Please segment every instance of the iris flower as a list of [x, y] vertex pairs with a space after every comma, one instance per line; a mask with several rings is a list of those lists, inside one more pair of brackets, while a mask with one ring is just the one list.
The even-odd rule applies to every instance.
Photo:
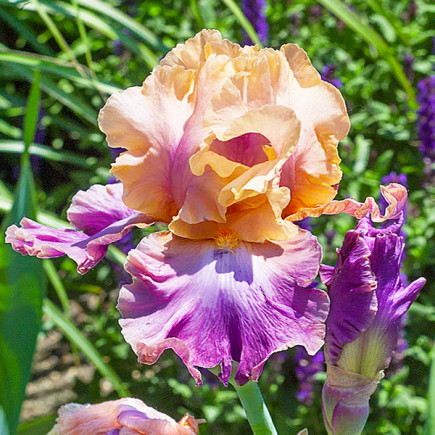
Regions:
[[355, 229], [347, 233], [342, 247], [338, 252], [338, 260], [335, 267], [322, 266], [321, 272], [322, 280], [327, 286], [331, 304], [327, 323], [325, 353], [327, 368], [327, 378], [322, 394], [324, 420], [329, 435], [357, 435], [362, 432], [369, 413], [369, 399], [375, 390], [391, 360], [392, 354], [396, 346], [401, 326], [401, 320], [425, 283], [425, 278], [420, 278], [407, 286], [401, 278], [400, 269], [404, 246], [403, 238], [399, 234], [401, 227], [401, 221], [380, 229], [374, 229], [369, 219], [363, 218]]
[[61, 407], [58, 413], [57, 423], [48, 435], [82, 435], [86, 434], [105, 435], [163, 434], [168, 435], [193, 435], [198, 434], [198, 424], [205, 420], [196, 420], [187, 413], [178, 423], [170, 417], [144, 404], [140, 399], [126, 398], [94, 405], [84, 405], [72, 403]]
[[8, 230], [7, 239], [20, 253], [49, 257], [66, 254], [78, 262], [78, 272], [85, 272], [103, 257], [109, 243], [118, 240], [135, 225], [144, 227], [153, 222], [164, 222], [169, 230], [151, 234], [129, 253], [126, 266], [134, 282], [121, 288], [118, 307], [122, 315], [122, 332], [142, 363], [153, 364], [165, 349], [172, 348], [200, 385], [201, 377], [198, 368], [221, 365], [220, 379], [227, 385], [233, 361], [239, 362], [234, 378], [241, 386], [250, 379], [257, 380], [268, 357], [273, 353], [295, 345], [303, 345], [311, 356], [323, 345], [329, 302], [326, 292], [310, 287], [319, 270], [322, 251], [316, 237], [292, 223], [307, 217], [344, 212], [360, 218], [370, 213], [376, 221], [397, 217], [406, 200], [406, 189], [396, 183], [382, 189], [389, 204], [383, 217], [371, 197], [362, 204], [354, 200], [334, 201], [341, 175], [337, 146], [349, 130], [349, 121], [341, 94], [334, 86], [323, 81], [303, 50], [293, 44], [284, 45], [279, 51], [248, 46], [242, 47], [222, 39], [219, 31], [205, 30], [167, 54], [142, 85], [112, 95], [100, 113], [99, 124], [110, 147], [126, 149], [113, 163], [112, 172], [122, 183], [110, 187], [96, 186], [74, 197], [68, 216], [76, 229], [53, 230], [26, 219]]

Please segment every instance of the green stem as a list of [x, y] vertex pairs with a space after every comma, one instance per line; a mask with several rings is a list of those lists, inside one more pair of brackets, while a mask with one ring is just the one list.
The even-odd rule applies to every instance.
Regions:
[[234, 387], [244, 408], [250, 425], [254, 435], [276, 435], [278, 434], [266, 405], [264, 401], [260, 390], [256, 382], [250, 381], [246, 384], [240, 387], [232, 378], [230, 382]]

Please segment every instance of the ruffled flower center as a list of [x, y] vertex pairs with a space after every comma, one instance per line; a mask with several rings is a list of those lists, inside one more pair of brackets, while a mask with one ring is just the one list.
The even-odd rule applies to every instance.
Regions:
[[239, 248], [240, 244], [240, 240], [238, 235], [236, 231], [229, 229], [221, 229], [216, 232], [214, 239], [215, 244], [218, 248], [218, 252], [228, 252], [235, 253], [235, 249]]

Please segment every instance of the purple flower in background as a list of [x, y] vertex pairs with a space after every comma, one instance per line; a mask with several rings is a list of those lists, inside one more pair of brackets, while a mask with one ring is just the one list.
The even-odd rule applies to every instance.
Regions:
[[419, 119], [418, 120], [418, 134], [421, 142], [420, 146], [420, 150], [424, 156], [432, 161], [435, 159], [435, 74], [422, 80], [418, 84], [419, 91], [417, 101], [420, 105], [418, 112]]
[[398, 235], [402, 223], [393, 223], [390, 227], [375, 229], [369, 219], [363, 218], [354, 230], [347, 232], [342, 247], [338, 252], [338, 260], [335, 267], [323, 266], [321, 270], [322, 280], [328, 287], [331, 304], [330, 312], [327, 321], [325, 352], [327, 367], [327, 380], [322, 391], [322, 401], [325, 425], [329, 434], [348, 434], [357, 435], [362, 432], [369, 413], [369, 399], [384, 375], [384, 371], [390, 364], [392, 352], [396, 347], [403, 317], [425, 283], [425, 278], [420, 278], [406, 287], [400, 278], [400, 267], [404, 245], [403, 238]]
[[116, 39], [112, 41], [113, 53], [114, 54], [118, 56], [122, 54], [123, 50], [121, 41], [118, 39]]
[[309, 405], [312, 403], [315, 379], [314, 378], [315, 374], [324, 370], [324, 363], [325, 361], [323, 352], [319, 351], [313, 356], [308, 355], [305, 349], [301, 347], [299, 347], [295, 356], [295, 362], [297, 365], [295, 373], [299, 381], [299, 390], [297, 393], [297, 398], [302, 404]]
[[296, 222], [295, 222], [299, 227], [305, 230], [309, 231], [313, 230], [311, 228], [311, 221], [310, 217], [308, 217]]
[[[268, 37], [269, 29], [265, 12], [266, 6], [266, 0], [242, 0], [242, 9], [245, 15], [252, 25], [257, 33], [259, 38], [262, 43], [265, 43]], [[245, 32], [244, 33], [243, 45], [244, 44], [250, 45], [254, 43]]]
[[322, 15], [323, 13], [323, 8], [321, 5], [317, 4], [315, 5], [310, 7], [309, 10], [309, 14], [312, 19], [313, 22], [317, 22]]
[[407, 77], [411, 82], [414, 80], [414, 75], [415, 77], [413, 66], [414, 60], [414, 56], [409, 53], [405, 53], [403, 57], [404, 70]]
[[321, 74], [321, 79], [329, 83], [338, 88], [342, 88], [343, 84], [338, 78], [334, 77], [335, 69], [336, 71], [336, 66], [333, 64], [325, 64], [323, 68]]

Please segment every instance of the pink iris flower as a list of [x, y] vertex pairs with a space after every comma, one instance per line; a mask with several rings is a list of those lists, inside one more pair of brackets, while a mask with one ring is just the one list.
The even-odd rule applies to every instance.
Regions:
[[307, 217], [344, 212], [360, 218], [370, 213], [375, 221], [397, 217], [406, 202], [406, 188], [393, 183], [382, 189], [388, 204], [384, 217], [371, 197], [362, 204], [352, 199], [334, 201], [341, 177], [337, 145], [349, 131], [349, 121], [341, 94], [334, 86], [323, 81], [303, 50], [291, 43], [277, 50], [238, 45], [222, 39], [219, 31], [205, 30], [167, 54], [142, 85], [112, 95], [100, 113], [99, 124], [110, 147], [126, 149], [113, 163], [112, 172], [122, 183], [110, 186], [96, 186], [73, 197], [68, 217], [75, 229], [54, 230], [26, 219], [8, 229], [7, 239], [18, 252], [43, 258], [66, 254], [77, 262], [79, 272], [84, 273], [103, 257], [109, 244], [120, 239], [135, 226], [145, 227], [156, 221], [168, 225], [168, 231], [151, 234], [130, 252], [125, 266], [134, 281], [121, 288], [118, 307], [122, 315], [122, 332], [142, 363], [153, 364], [165, 349], [171, 348], [182, 360], [199, 386], [201, 379], [198, 367], [210, 368], [220, 364], [222, 382], [228, 383], [233, 361], [239, 362], [234, 378], [241, 385], [260, 376], [264, 363], [272, 353], [297, 345], [303, 345], [311, 356], [323, 346], [329, 302], [327, 293], [310, 286], [319, 271], [322, 250], [315, 236], [293, 223]]
[[94, 405], [84, 405], [72, 403], [61, 407], [58, 413], [57, 423], [48, 435], [134, 435], [138, 434], [185, 435], [197, 435], [199, 430], [198, 424], [203, 423], [205, 420], [196, 420], [187, 413], [178, 423], [170, 417], [146, 405], [140, 399], [125, 398]]

